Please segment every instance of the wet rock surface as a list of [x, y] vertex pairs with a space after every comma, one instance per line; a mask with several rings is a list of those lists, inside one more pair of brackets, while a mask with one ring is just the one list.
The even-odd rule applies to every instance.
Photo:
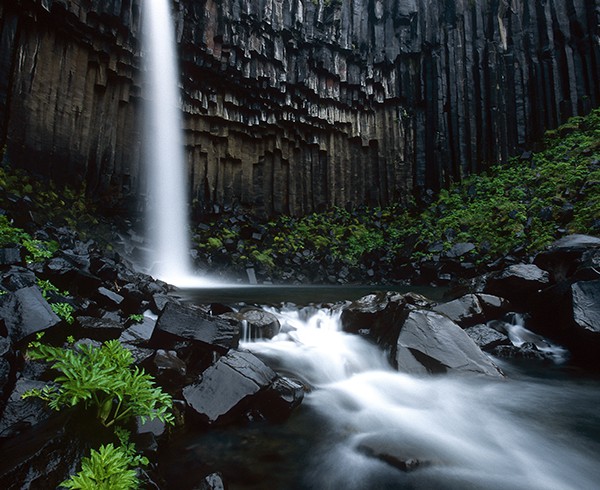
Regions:
[[248, 352], [236, 352], [232, 351], [220, 359], [203, 373], [201, 379], [196, 383], [183, 389], [183, 395], [190, 409], [198, 415], [202, 422], [210, 425], [218, 422], [223, 419], [231, 420], [242, 416], [247, 406], [243, 404], [260, 392], [266, 390], [269, 385], [275, 381], [277, 375], [254, 355]]
[[409, 373], [419, 374], [452, 372], [457, 373], [482, 374], [490, 376], [501, 376], [500, 371], [461, 328], [445, 316], [427, 310], [416, 310], [410, 312], [404, 324], [401, 328], [394, 355], [398, 370]]

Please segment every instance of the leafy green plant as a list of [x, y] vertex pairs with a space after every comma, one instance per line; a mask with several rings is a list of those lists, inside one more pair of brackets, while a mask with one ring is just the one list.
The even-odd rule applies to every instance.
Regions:
[[0, 215], [0, 246], [12, 244], [23, 246], [27, 252], [26, 260], [29, 262], [39, 262], [45, 259], [52, 257], [58, 249], [58, 243], [54, 241], [45, 241], [34, 239], [27, 233], [23, 230], [13, 225], [5, 215]]
[[57, 302], [53, 303], [49, 303], [51, 308], [57, 316], [66, 322], [70, 325], [74, 324], [75, 319], [73, 315], [74, 308], [71, 304], [64, 302]]
[[132, 314], [127, 318], [133, 323], [142, 323], [144, 320], [144, 315], [142, 314]]
[[85, 344], [73, 345], [72, 341], [65, 347], [58, 347], [42, 344], [40, 334], [37, 340], [30, 343], [27, 353], [29, 358], [52, 363], [52, 368], [62, 373], [54, 379], [54, 383], [43, 388], [30, 390], [23, 394], [23, 398], [34, 396], [47, 401], [50, 407], [55, 410], [75, 406], [82, 402], [85, 407], [95, 407], [98, 419], [104, 426], [109, 427], [139, 415], [142, 421], [156, 418], [166, 423], [173, 424], [172, 401], [170, 396], [154, 385], [152, 376], [133, 364], [133, 355], [116, 340], [107, 341], [99, 347]]
[[119, 447], [111, 443], [101, 446], [97, 451], [92, 449], [89, 457], [83, 458], [80, 471], [61, 484], [60, 486], [68, 489], [95, 490], [127, 490], [139, 488], [140, 481], [137, 475], [136, 468], [147, 465], [148, 459], [136, 453], [132, 443], [122, 443]]
[[74, 308], [71, 304], [64, 302], [56, 301], [52, 301], [51, 294], [52, 293], [63, 296], [67, 296], [69, 295], [68, 291], [61, 291], [53, 284], [48, 280], [44, 280], [37, 278], [37, 284], [41, 291], [43, 296], [49, 303], [53, 311], [62, 319], [70, 325], [74, 323], [75, 320], [73, 316]]

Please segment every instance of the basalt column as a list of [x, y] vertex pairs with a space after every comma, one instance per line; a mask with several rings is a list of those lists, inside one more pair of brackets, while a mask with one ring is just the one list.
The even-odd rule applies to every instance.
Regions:
[[[306, 213], [324, 206], [402, 201], [425, 189], [435, 189], [526, 149], [548, 128], [554, 127], [572, 115], [585, 113], [600, 103], [599, 5], [591, 0], [488, 0], [172, 0], [179, 49], [181, 97], [191, 200], [198, 211], [238, 205], [261, 213]], [[64, 179], [85, 183], [90, 194], [115, 204], [144, 195], [144, 153], [141, 142], [144, 61], [139, 48], [142, 0], [13, 0], [0, 3], [0, 142], [9, 161]]]

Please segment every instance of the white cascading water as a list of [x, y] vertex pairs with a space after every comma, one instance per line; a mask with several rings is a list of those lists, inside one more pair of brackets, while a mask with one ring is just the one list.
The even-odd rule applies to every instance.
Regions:
[[[279, 317], [283, 332], [272, 340], [243, 344], [279, 372], [301, 380], [313, 389], [306, 396], [303, 406], [315, 411], [323, 421], [323, 447], [314, 447], [306, 466], [306, 481], [298, 488], [343, 489], [347, 490], [416, 488], [421, 489], [550, 490], [575, 490], [597, 488], [600, 480], [600, 467], [597, 463], [600, 452], [597, 442], [574, 430], [573, 418], [589, 419], [583, 406], [590, 406], [590, 392], [570, 384], [544, 384], [526, 379], [489, 380], [482, 377], [433, 376], [419, 377], [397, 372], [389, 366], [384, 352], [361, 337], [340, 332], [339, 314], [328, 310], [271, 310]], [[427, 463], [414, 471], [404, 473], [374, 457], [366, 456], [359, 448], [370, 441], [398, 448], [407, 456]]]
[[144, 32], [147, 57], [147, 72], [150, 91], [148, 108], [149, 120], [146, 126], [146, 140], [148, 147], [149, 169], [148, 210], [147, 221], [150, 237], [149, 269], [153, 275], [172, 284], [180, 286], [203, 286], [209, 282], [193, 275], [191, 269], [189, 246], [186, 176], [179, 95], [176, 45], [171, 10], [171, 2], [167, 0], [151, 0], [145, 2], [145, 19]]

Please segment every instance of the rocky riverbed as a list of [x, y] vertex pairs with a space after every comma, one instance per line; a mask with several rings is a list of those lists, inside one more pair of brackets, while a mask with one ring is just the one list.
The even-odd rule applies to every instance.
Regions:
[[[156, 457], [162, 445], [176, 435], [191, 430], [209, 431], [213, 428], [264, 421], [281, 423], [298, 407], [312, 387], [304, 380], [280, 374], [277, 368], [240, 345], [240, 339], [264, 339], [287, 333], [275, 315], [257, 304], [235, 303], [188, 304], [175, 288], [138, 271], [128, 259], [116, 252], [107, 252], [99, 244], [67, 228], [47, 226], [43, 235], [61, 244], [55, 255], [37, 262], [26, 262], [22, 246], [5, 246], [0, 251], [0, 407], [0, 450], [7, 455], [0, 464], [0, 481], [3, 488], [54, 488], [76, 469], [82, 457], [109, 434], [93, 424], [87, 412], [73, 409], [54, 413], [41, 400], [20, 397], [26, 390], [44, 385], [54, 377], [48, 366], [26, 357], [27, 344], [40, 332], [45, 332], [45, 341], [61, 345], [70, 334], [79, 342], [96, 344], [114, 338], [133, 353], [136, 363], [150, 373], [173, 398], [177, 424], [173, 427], [138, 421], [132, 429], [137, 447], [153, 461], [141, 477], [150, 488], [170, 488]], [[504, 375], [495, 359], [517, 359], [542, 365], [554, 363], [551, 341], [565, 347], [565, 366], [597, 372], [600, 347], [600, 239], [582, 235], [564, 237], [536, 256], [468, 279], [469, 290], [441, 303], [415, 293], [378, 292], [354, 301], [343, 301], [319, 306], [339, 312], [343, 331], [369, 339], [388, 353], [388, 361], [396, 370], [421, 376], [438, 375], [482, 376], [501, 379]], [[190, 477], [190, 488], [224, 488], [222, 478], [208, 467]], [[530, 330], [515, 332], [513, 317], [521, 314]], [[384, 459], [392, 456], [370, 447], [369, 454]], [[69, 304], [68, 315], [52, 305]], [[411, 461], [399, 461], [400, 465], [412, 470]], [[57, 289], [48, 291], [49, 282]]]

